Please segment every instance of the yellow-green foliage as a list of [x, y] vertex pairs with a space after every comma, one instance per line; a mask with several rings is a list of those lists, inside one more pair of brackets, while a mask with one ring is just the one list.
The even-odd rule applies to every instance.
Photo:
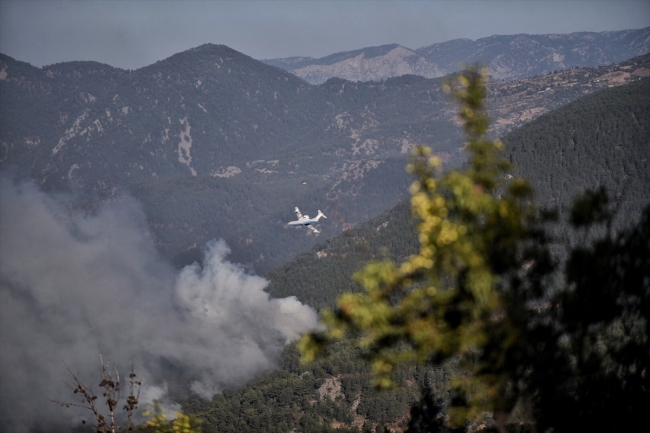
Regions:
[[[324, 311], [323, 319], [329, 329], [323, 334], [309, 335], [300, 342], [304, 360], [310, 360], [323, 350], [322, 342], [334, 338], [342, 338], [350, 333], [359, 337], [359, 345], [369, 350], [377, 386], [392, 387], [391, 373], [397, 364], [409, 361], [423, 362], [433, 360], [440, 362], [460, 355], [464, 372], [451, 383], [465, 397], [467, 404], [449, 409], [450, 423], [459, 425], [485, 411], [508, 411], [513, 403], [507, 399], [507, 375], [500, 372], [505, 354], [518, 337], [517, 327], [504, 312], [504, 294], [501, 275], [522, 269], [524, 257], [521, 253], [521, 242], [528, 234], [527, 222], [534, 216], [534, 209], [530, 203], [530, 188], [525, 180], [507, 176], [510, 164], [498, 155], [503, 148], [500, 141], [485, 138], [489, 122], [484, 110], [486, 70], [471, 66], [446, 86], [460, 105], [459, 115], [468, 138], [466, 149], [470, 155], [470, 164], [467, 170], [441, 173], [441, 162], [427, 147], [417, 147], [407, 169], [417, 177], [410, 190], [412, 211], [419, 221], [418, 229], [420, 244], [419, 252], [400, 265], [390, 262], [371, 263], [354, 277], [365, 289], [365, 293], [348, 293], [339, 298], [337, 311]], [[494, 265], [497, 254], [503, 262], [501, 267]]]
[[155, 404], [153, 408], [144, 412], [142, 416], [149, 418], [142, 429], [146, 431], [152, 431], [156, 433], [199, 433], [198, 421], [194, 418], [181, 412], [176, 412], [176, 418], [172, 420], [167, 420], [166, 415], [163, 413], [162, 408], [159, 404]]

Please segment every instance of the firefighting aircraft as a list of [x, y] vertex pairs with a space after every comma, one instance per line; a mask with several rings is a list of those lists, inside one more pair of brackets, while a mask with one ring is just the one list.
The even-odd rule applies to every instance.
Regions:
[[302, 215], [298, 207], [296, 207], [295, 210], [298, 220], [287, 223], [288, 226], [297, 226], [302, 225], [306, 226], [310, 229], [316, 233], [320, 232], [316, 229], [311, 225], [315, 223], [322, 217], [327, 218], [319, 209], [316, 218], [311, 218], [307, 215]]

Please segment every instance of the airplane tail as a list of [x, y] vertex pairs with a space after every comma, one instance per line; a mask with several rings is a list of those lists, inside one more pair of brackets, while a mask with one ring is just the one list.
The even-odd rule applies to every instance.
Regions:
[[320, 211], [322, 210], [318, 210], [318, 213], [316, 217], [314, 218], [319, 221], [320, 217], [328, 218]]

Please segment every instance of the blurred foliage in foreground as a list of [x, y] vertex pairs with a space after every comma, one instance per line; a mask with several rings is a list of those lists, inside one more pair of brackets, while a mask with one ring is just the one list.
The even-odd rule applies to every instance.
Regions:
[[169, 420], [163, 411], [162, 407], [159, 403], [155, 403], [151, 408], [143, 413], [143, 416], [147, 418], [146, 424], [138, 427], [138, 431], [158, 433], [196, 433], [200, 432], [199, 421], [194, 417], [184, 414], [181, 412], [176, 412], [176, 418]]
[[583, 430], [622, 431], [649, 419], [646, 408], [650, 406], [649, 350], [650, 284], [650, 207], [646, 208], [638, 225], [615, 234], [610, 229], [613, 216], [604, 190], [588, 192], [574, 204], [569, 220], [574, 230], [583, 233], [582, 242], [572, 247], [561, 267], [550, 254], [548, 229], [554, 217], [552, 213], [536, 211], [528, 181], [510, 176], [510, 164], [499, 156], [502, 144], [485, 138], [489, 122], [484, 110], [486, 72], [473, 66], [447, 86], [458, 102], [471, 157], [468, 169], [439, 174], [440, 162], [427, 148], [418, 148], [409, 167], [417, 179], [411, 187], [411, 210], [418, 219], [419, 251], [399, 266], [391, 261], [372, 263], [354, 276], [366, 293], [346, 293], [339, 298], [337, 308], [322, 313], [328, 331], [307, 336], [299, 343], [305, 361], [325, 352], [328, 341], [353, 336], [371, 361], [377, 387], [391, 388], [395, 367], [410, 362], [439, 364], [457, 358], [461, 367], [451, 382], [454, 397], [444, 413], [424, 396], [421, 410], [412, 411], [411, 430], [442, 431], [468, 428], [492, 414], [491, 428], [500, 430], [569, 431]]

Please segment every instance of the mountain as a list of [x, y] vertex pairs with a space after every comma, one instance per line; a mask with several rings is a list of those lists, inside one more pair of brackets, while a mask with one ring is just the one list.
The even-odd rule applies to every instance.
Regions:
[[[395, 375], [400, 389], [379, 393], [371, 387], [369, 366], [359, 359], [363, 354], [343, 343], [331, 348], [330, 357], [305, 365], [299, 364], [297, 350], [292, 346], [286, 347], [280, 369], [263, 375], [240, 389], [224, 391], [211, 402], [187, 401], [184, 408], [206, 419], [206, 427], [221, 431], [289, 431], [293, 429], [306, 432], [343, 431], [353, 428], [386, 426], [395, 431], [404, 431], [411, 404], [418, 400], [420, 386], [429, 384], [435, 401], [443, 407], [449, 403], [449, 381], [454, 365], [401, 368]], [[650, 78], [622, 86], [606, 89], [579, 99], [520, 128], [504, 137], [505, 153], [513, 160], [519, 173], [532, 181], [542, 204], [563, 203], [572, 196], [565, 194], [566, 186], [576, 192], [603, 182], [608, 185], [632, 184], [630, 197], [636, 210], [650, 202], [650, 172], [647, 168], [650, 116], [648, 94]], [[387, 258], [400, 261], [416, 251], [419, 245], [408, 199], [395, 207], [300, 254], [266, 274], [271, 283], [267, 290], [273, 296], [293, 296], [318, 308], [331, 307], [340, 293], [358, 291], [361, 287], [350, 278], [369, 261]], [[584, 162], [585, 169], [577, 168]], [[606, 170], [609, 176], [601, 177]]]
[[[0, 54], [0, 168], [19, 177], [32, 179], [48, 191], [75, 191], [81, 209], [90, 212], [103, 202], [136, 198], [142, 203], [160, 253], [180, 265], [199, 259], [202, 246], [211, 239], [223, 237], [232, 249], [232, 260], [253, 265], [257, 272], [265, 272], [323, 240], [337, 234], [391, 207], [404, 197], [411, 179], [404, 169], [409, 151], [416, 144], [430, 145], [449, 167], [457, 166], [465, 160], [454, 106], [442, 91], [443, 80], [406, 75], [381, 82], [352, 82], [334, 78], [316, 87], [290, 73], [255, 60], [225, 46], [207, 44], [131, 72], [92, 62], [69, 62], [38, 68]], [[634, 81], [650, 73], [650, 55], [616, 65], [578, 69], [512, 82], [490, 81], [489, 88], [495, 135], [502, 135], [551, 110], [597, 90]], [[320, 208], [329, 218], [321, 222], [319, 236], [301, 228], [286, 228], [296, 206], [312, 216]]]
[[380, 81], [393, 77], [410, 74], [430, 78], [441, 77], [449, 72], [442, 69], [435, 63], [428, 60], [417, 52], [397, 44], [371, 47], [353, 51], [338, 53], [318, 59], [306, 58], [271, 59], [264, 62], [287, 70], [313, 84], [321, 84], [333, 77], [342, 78], [351, 81]]
[[379, 81], [406, 74], [411, 74], [431, 78], [443, 76], [459, 70], [461, 63], [474, 63], [479, 61], [488, 66], [493, 79], [514, 80], [576, 67], [591, 67], [616, 63], [650, 52], [650, 27], [642, 29], [634, 30], [541, 35], [496, 35], [476, 40], [458, 39], [427, 46], [413, 50], [396, 44], [365, 48], [353, 51], [337, 53], [318, 59], [303, 57], [263, 60], [264, 62], [287, 70], [313, 84], [320, 84], [333, 77], [354, 81]]

